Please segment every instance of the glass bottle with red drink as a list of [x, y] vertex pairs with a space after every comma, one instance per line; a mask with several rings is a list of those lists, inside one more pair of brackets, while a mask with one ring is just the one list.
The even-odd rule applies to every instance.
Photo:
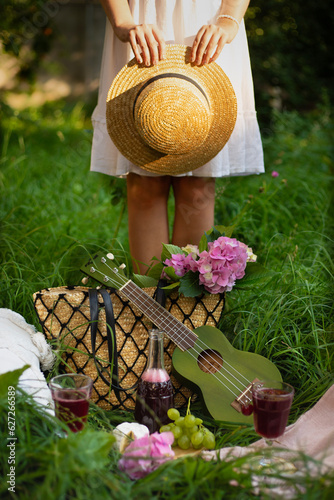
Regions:
[[163, 330], [153, 329], [149, 331], [149, 348], [147, 364], [138, 384], [135, 409], [135, 420], [139, 423], [146, 425], [151, 433], [156, 432], [163, 425], [169, 422], [167, 414], [168, 409], [174, 407], [174, 397], [172, 384], [169, 375], [164, 367], [163, 348], [163, 338], [164, 334]]

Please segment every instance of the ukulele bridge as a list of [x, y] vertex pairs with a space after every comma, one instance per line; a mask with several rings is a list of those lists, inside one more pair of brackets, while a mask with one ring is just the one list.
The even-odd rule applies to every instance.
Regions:
[[246, 388], [231, 404], [231, 405], [234, 409], [240, 413], [242, 413], [242, 408], [245, 407], [249, 406], [252, 402], [251, 390], [253, 383], [259, 381], [259, 379], [255, 378], [252, 383], [249, 384]]

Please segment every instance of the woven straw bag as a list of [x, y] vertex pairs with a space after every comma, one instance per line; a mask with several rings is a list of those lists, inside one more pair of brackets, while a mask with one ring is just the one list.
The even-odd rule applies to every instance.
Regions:
[[[153, 327], [152, 323], [118, 291], [106, 290], [111, 299], [116, 337], [116, 352], [108, 341], [107, 331], [112, 329], [107, 325], [105, 301], [100, 293], [96, 294], [98, 302], [98, 317], [95, 343], [95, 349], [92, 349], [92, 325], [90, 295], [92, 289], [81, 286], [69, 287], [47, 288], [33, 294], [35, 310], [46, 338], [54, 342], [62, 357], [65, 371], [70, 372], [83, 373], [90, 376], [94, 382], [92, 400], [104, 409], [120, 408], [133, 411], [135, 403], [136, 384], [145, 368], [148, 350], [148, 330]], [[204, 325], [217, 326], [224, 306], [224, 296], [214, 295], [192, 298], [180, 296], [175, 293], [166, 298], [165, 308], [175, 317], [191, 329]], [[175, 396], [175, 407], [181, 407], [187, 403], [189, 397], [197, 396], [181, 384], [171, 375]], [[172, 364], [172, 355], [176, 345], [165, 336], [164, 345], [164, 361], [166, 370], [171, 374]], [[118, 369], [118, 390], [113, 387], [111, 373], [113, 369], [109, 350], [113, 350], [113, 359]], [[145, 292], [153, 298], [156, 288], [145, 288]]]

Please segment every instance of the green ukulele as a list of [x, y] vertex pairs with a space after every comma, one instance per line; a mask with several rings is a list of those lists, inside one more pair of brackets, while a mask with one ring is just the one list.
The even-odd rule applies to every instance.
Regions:
[[138, 286], [126, 277], [122, 269], [116, 267], [110, 259], [114, 257], [110, 253], [105, 257], [98, 254], [81, 269], [84, 273], [107, 286], [116, 288], [161, 330], [177, 345], [172, 358], [174, 374], [185, 384], [195, 389], [197, 393], [201, 395], [207, 410], [214, 419], [238, 423], [252, 423], [251, 410], [251, 386], [254, 381], [261, 379], [282, 380], [280, 372], [272, 362], [260, 355], [235, 349], [229, 342], [221, 331], [211, 326], [202, 326], [192, 331], [176, 318]]

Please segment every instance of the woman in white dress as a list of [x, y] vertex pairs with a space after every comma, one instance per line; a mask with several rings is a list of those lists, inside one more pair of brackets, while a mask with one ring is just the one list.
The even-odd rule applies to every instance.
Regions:
[[[246, 35], [243, 19], [250, 0], [101, 0], [107, 19], [106, 31], [102, 63], [98, 104], [92, 116], [94, 130], [91, 163], [91, 170], [113, 176], [126, 176], [127, 184], [128, 221], [130, 252], [138, 272], [145, 273], [153, 256], [160, 256], [163, 243], [170, 242], [167, 208], [169, 193], [172, 188], [175, 199], [175, 212], [171, 242], [176, 245], [197, 244], [204, 232], [214, 225], [215, 177], [256, 174], [264, 172], [262, 144], [255, 109], [252, 77]], [[139, 64], [154, 65], [164, 58], [166, 42], [192, 46], [191, 59], [195, 65], [209, 64], [214, 61], [220, 65], [232, 83], [237, 98], [238, 110], [237, 121], [228, 143], [209, 163], [183, 175], [171, 176], [153, 174], [133, 164], [118, 151], [108, 135], [106, 124], [106, 100], [109, 88], [116, 75], [131, 58], [135, 57]]]

